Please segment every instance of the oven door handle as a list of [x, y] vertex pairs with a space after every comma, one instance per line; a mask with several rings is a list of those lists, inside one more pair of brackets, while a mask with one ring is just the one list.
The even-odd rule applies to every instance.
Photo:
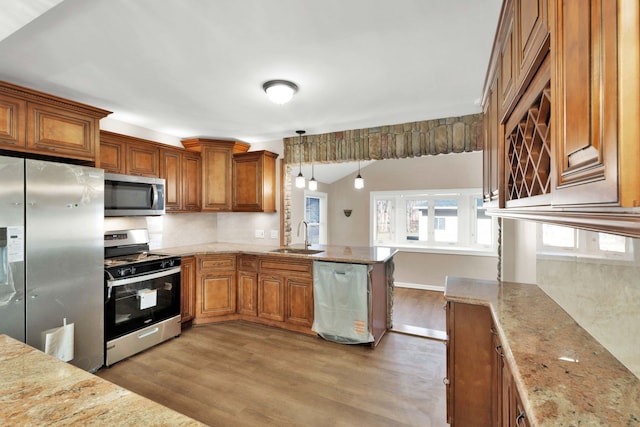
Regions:
[[121, 286], [142, 281], [154, 279], [172, 275], [181, 272], [181, 267], [178, 266], [170, 269], [161, 271], [159, 272], [121, 279], [109, 280], [107, 282], [107, 286], [109, 289], [110, 294], [110, 288], [115, 287]]

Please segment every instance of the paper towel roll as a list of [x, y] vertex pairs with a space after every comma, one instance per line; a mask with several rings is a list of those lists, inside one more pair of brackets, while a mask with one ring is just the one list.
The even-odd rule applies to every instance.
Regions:
[[74, 323], [66, 324], [66, 318], [63, 326], [45, 331], [45, 353], [53, 356], [63, 361], [68, 362], [74, 358]]

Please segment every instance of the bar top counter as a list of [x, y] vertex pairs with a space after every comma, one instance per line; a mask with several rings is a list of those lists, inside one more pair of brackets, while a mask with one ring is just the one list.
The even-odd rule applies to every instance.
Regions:
[[[282, 256], [304, 258], [320, 261], [345, 262], [349, 263], [366, 264], [384, 263], [394, 256], [399, 250], [387, 247], [358, 247], [326, 245], [313, 245], [309, 248], [317, 253], [306, 254], [296, 253], [296, 250], [305, 249], [303, 245], [293, 245], [285, 247], [279, 247], [263, 245], [253, 245], [219, 242], [176, 247], [156, 249], [151, 251], [170, 255], [184, 256], [231, 253], [237, 253], [257, 255]], [[283, 252], [276, 252], [278, 250]]]
[[537, 285], [447, 277], [445, 295], [448, 301], [488, 306], [503, 346], [504, 353], [524, 402], [526, 413], [532, 426], [640, 426], [640, 380], [585, 330]]
[[5, 335], [0, 335], [0, 425], [31, 426], [56, 425], [77, 426], [203, 426], [205, 425], [141, 396], [55, 358]]

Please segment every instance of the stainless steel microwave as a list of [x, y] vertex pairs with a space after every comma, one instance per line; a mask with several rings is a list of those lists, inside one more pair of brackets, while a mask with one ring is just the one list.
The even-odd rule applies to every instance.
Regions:
[[144, 216], [161, 215], [165, 213], [165, 179], [148, 177], [106, 173], [104, 175], [105, 184], [104, 193], [104, 215], [109, 217], [118, 216]]

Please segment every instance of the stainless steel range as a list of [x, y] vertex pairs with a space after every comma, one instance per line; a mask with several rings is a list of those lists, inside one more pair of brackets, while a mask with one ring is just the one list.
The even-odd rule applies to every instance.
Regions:
[[179, 335], [181, 331], [180, 282], [180, 257], [153, 253], [149, 253], [149, 235], [146, 229], [110, 231], [104, 234], [105, 259], [105, 365], [108, 366], [157, 344]]

